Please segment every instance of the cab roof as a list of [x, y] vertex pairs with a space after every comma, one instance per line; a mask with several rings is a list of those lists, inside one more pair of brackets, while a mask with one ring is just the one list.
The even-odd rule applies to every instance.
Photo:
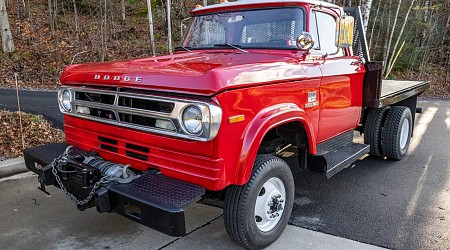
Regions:
[[300, 4], [308, 4], [321, 6], [331, 8], [339, 8], [339, 6], [324, 1], [312, 0], [256, 0], [240, 0], [232, 2], [225, 2], [206, 6], [197, 8], [192, 11], [192, 15], [193, 14], [208, 12], [214, 12], [215, 10], [219, 11], [231, 9], [239, 9], [239, 7], [249, 7], [252, 5], [269, 5], [280, 6], [288, 4], [293, 4], [291, 5]]

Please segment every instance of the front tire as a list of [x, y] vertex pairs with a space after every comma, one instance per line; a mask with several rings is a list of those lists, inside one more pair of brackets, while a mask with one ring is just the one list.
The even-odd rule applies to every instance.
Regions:
[[258, 155], [255, 161], [253, 171], [249, 181], [245, 184], [241, 186], [230, 186], [227, 191], [225, 198], [224, 209], [224, 222], [227, 232], [234, 241], [244, 247], [250, 249], [256, 249], [265, 247], [277, 240], [284, 230], [289, 220], [292, 210], [294, 198], [294, 192], [295, 188], [292, 173], [288, 165], [280, 158], [270, 155]]

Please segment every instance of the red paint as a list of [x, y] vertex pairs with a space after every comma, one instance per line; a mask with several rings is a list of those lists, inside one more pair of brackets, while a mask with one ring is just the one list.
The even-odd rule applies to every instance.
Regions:
[[[315, 154], [317, 144], [357, 126], [360, 118], [362, 102], [362, 85], [365, 69], [355, 64], [357, 57], [343, 57], [315, 58], [304, 52], [295, 50], [269, 50], [253, 49], [246, 53], [231, 49], [198, 50], [191, 52], [179, 52], [173, 55], [112, 62], [75, 65], [66, 68], [61, 77], [62, 85], [124, 87], [174, 93], [179, 93], [206, 97], [222, 107], [223, 117], [219, 133], [215, 139], [209, 142], [186, 140], [127, 129], [72, 117], [65, 115], [65, 129], [67, 142], [83, 149], [98, 151], [103, 158], [119, 163], [128, 164], [137, 169], [157, 168], [165, 175], [201, 185], [210, 190], [221, 190], [231, 184], [240, 185], [247, 182], [261, 141], [268, 131], [284, 123], [295, 122], [304, 126], [308, 136], [309, 153]], [[300, 1], [243, 4], [236, 8], [237, 2], [195, 10], [193, 15], [237, 9], [274, 7], [290, 5], [301, 6], [305, 9], [307, 28], [309, 23], [310, 6]], [[139, 160], [126, 156], [126, 142], [149, 148], [148, 160]], [[117, 148], [117, 154], [100, 147], [99, 136], [118, 141], [116, 145], [104, 145]], [[305, 107], [309, 92], [316, 92], [319, 106]], [[229, 124], [228, 118], [237, 115], [245, 115], [244, 122]], [[136, 77], [142, 77], [142, 82], [136, 81]]]
[[[70, 66], [62, 73], [60, 81], [66, 85], [87, 85], [142, 88], [160, 91], [166, 91], [211, 96], [220, 91], [237, 88], [263, 84], [269, 82], [285, 81], [289, 79], [289, 72], [282, 72], [284, 66], [285, 70], [292, 70], [292, 66], [297, 64], [303, 52], [295, 51], [268, 51], [254, 50], [247, 54], [234, 50], [204, 50], [191, 53], [181, 53], [174, 55], [100, 63], [94, 63]], [[243, 72], [251, 72], [262, 68], [268, 72], [281, 72], [279, 76], [272, 76], [263, 82], [256, 82], [249, 78], [243, 78]], [[107, 75], [120, 77], [119, 81], [99, 79], [95, 79], [98, 74], [102, 76]], [[132, 80], [142, 76], [142, 83], [137, 83]], [[123, 81], [126, 76], [130, 78], [129, 82]]]

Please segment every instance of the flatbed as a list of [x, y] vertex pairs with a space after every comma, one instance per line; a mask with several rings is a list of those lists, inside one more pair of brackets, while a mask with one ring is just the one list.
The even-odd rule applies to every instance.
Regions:
[[410, 97], [415, 96], [423, 92], [428, 89], [430, 84], [429, 81], [418, 81], [396, 80], [382, 80], [382, 84], [379, 105], [380, 108], [384, 106], [391, 105], [397, 103], [402, 100], [404, 100]]

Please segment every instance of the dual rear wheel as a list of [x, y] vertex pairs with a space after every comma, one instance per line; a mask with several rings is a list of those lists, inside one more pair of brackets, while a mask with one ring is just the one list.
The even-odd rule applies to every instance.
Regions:
[[379, 157], [386, 157], [393, 160], [400, 160], [406, 155], [409, 145], [413, 127], [411, 110], [409, 108], [402, 106], [394, 106], [392, 107], [385, 107], [378, 109], [374, 109], [370, 110], [366, 119], [364, 130], [364, 143], [371, 145], [370, 154]]

